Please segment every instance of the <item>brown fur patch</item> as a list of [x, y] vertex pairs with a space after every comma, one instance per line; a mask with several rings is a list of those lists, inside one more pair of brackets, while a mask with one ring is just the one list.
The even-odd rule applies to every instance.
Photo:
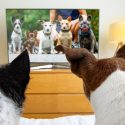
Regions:
[[87, 50], [83, 48], [81, 49], [73, 49], [61, 47], [59, 48], [66, 52], [65, 53], [67, 60], [70, 62], [71, 66], [71, 71], [79, 77], [83, 79], [84, 87], [85, 92], [88, 98], [90, 98], [90, 93], [100, 86], [107, 78], [110, 74], [118, 69], [125, 71], [125, 59], [124, 61], [125, 55], [125, 46], [121, 47], [116, 54], [116, 56], [112, 58], [102, 59], [98, 60]]
[[116, 56], [117, 57], [121, 57], [125, 59], [125, 45], [124, 45], [117, 51]]

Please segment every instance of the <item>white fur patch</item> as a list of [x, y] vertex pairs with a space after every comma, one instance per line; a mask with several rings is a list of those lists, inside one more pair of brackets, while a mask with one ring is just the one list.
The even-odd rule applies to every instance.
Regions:
[[101, 84], [101, 86], [97, 88], [94, 92], [91, 93], [91, 99], [90, 97], [91, 103], [95, 112], [96, 120], [96, 125], [125, 125], [125, 71], [122, 71], [118, 70], [114, 72]]
[[0, 92], [0, 125], [18, 125], [19, 119], [19, 110], [15, 105], [13, 101], [5, 96]]

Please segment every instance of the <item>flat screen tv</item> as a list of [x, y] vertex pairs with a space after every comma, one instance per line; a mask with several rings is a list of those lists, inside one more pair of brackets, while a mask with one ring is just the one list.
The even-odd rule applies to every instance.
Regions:
[[55, 46], [60, 44], [67, 47], [74, 48], [85, 48], [92, 52], [97, 58], [98, 56], [99, 40], [99, 9], [6, 9], [6, 13], [7, 33], [8, 51], [9, 57], [9, 63], [24, 50], [26, 49], [29, 51], [30, 55], [30, 59], [32, 63], [44, 63], [48, 64], [61, 63], [67, 63], [67, 61], [64, 54], [61, 52], [55, 50]]

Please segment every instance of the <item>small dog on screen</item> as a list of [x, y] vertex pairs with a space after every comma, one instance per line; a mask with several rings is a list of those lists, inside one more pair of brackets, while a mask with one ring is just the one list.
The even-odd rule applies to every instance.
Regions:
[[19, 125], [20, 115], [21, 115], [23, 103], [25, 99], [25, 97], [24, 93], [26, 88], [29, 81], [30, 65], [28, 53], [29, 52], [25, 51], [21, 54], [14, 60], [8, 65], [2, 66], [0, 68], [0, 125]]
[[23, 43], [23, 49], [27, 49], [29, 53], [34, 54], [34, 53], [38, 53], [38, 49], [37, 49], [39, 45], [39, 43], [36, 37], [37, 37], [37, 30], [36, 30], [32, 32], [30, 31], [29, 31], [26, 33], [27, 37], [26, 41]]
[[21, 28], [24, 21], [24, 18], [23, 17], [20, 19], [13, 16], [12, 19], [13, 31], [11, 35], [11, 40], [12, 48], [12, 52], [15, 53], [19, 52], [20, 53], [21, 52], [22, 42], [22, 29]]
[[58, 44], [62, 45], [63, 46], [71, 48], [72, 40], [72, 34], [70, 30], [69, 21], [67, 20], [62, 19], [60, 22], [61, 27], [61, 31], [59, 32], [58, 39], [59, 39]]
[[53, 29], [52, 31], [53, 26], [52, 28], [52, 23], [48, 21], [40, 21], [42, 26], [43, 26], [43, 30], [39, 31], [38, 30], [37, 38], [39, 41], [39, 52], [37, 53], [42, 54], [42, 53], [47, 54], [54, 53], [54, 40], [52, 36], [52, 33]]
[[94, 51], [96, 48], [96, 40], [95, 36], [91, 27], [91, 18], [93, 17], [85, 15], [80, 15], [79, 18], [79, 23], [80, 27], [79, 25], [78, 36], [78, 42], [80, 43], [80, 47], [82, 48], [86, 48], [87, 49], [91, 52], [95, 52]]
[[105, 59], [96, 59], [94, 55], [86, 49], [84, 48], [75, 48], [73, 49], [64, 47], [59, 45], [54, 49], [59, 49], [65, 52], [67, 60], [68, 60], [71, 66], [71, 71], [84, 81], [83, 85], [85, 93], [91, 103], [95, 113], [96, 121], [95, 125], [125, 125], [125, 45], [124, 45], [119, 49], [114, 57]]

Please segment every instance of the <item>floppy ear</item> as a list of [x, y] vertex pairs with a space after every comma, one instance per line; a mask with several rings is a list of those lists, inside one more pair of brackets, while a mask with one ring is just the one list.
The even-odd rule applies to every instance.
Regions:
[[123, 58], [125, 59], [125, 44], [121, 47], [120, 47], [116, 53], [115, 57], [116, 57], [120, 58], [118, 57]]
[[81, 15], [79, 15], [79, 21], [82, 21], [83, 20], [83, 16]]
[[13, 78], [16, 84], [13, 85], [18, 86], [19, 86], [22, 91], [23, 92], [24, 92], [29, 81], [30, 65], [29, 57], [28, 52], [26, 49], [25, 51], [20, 54], [17, 58], [12, 61], [6, 69], [8, 74], [10, 75], [8, 76], [11, 76], [12, 80]]

